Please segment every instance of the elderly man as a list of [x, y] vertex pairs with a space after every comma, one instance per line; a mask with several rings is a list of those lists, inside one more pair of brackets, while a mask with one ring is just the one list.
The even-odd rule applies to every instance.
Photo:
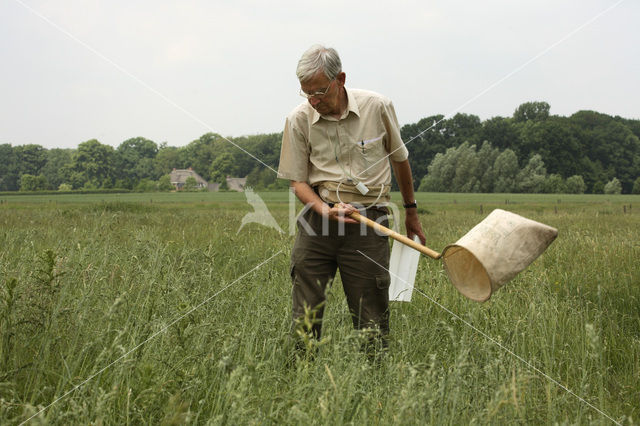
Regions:
[[300, 95], [307, 99], [287, 116], [283, 136], [278, 177], [290, 180], [290, 186], [306, 208], [298, 223], [298, 231], [291, 257], [293, 317], [295, 330], [310, 333], [316, 338], [320, 337], [326, 290], [338, 268], [355, 329], [373, 330], [385, 345], [389, 326], [388, 298], [389, 276], [389, 246], [387, 238], [365, 228], [348, 216], [358, 207], [362, 214], [385, 225], [391, 180], [391, 163], [401, 192], [406, 213], [405, 225], [409, 239], [417, 235], [424, 245], [425, 239], [418, 217], [407, 150], [402, 141], [392, 101], [376, 93], [345, 87], [346, 76], [342, 69], [340, 59], [335, 49], [316, 45], [308, 49], [298, 62], [297, 75], [301, 86]]

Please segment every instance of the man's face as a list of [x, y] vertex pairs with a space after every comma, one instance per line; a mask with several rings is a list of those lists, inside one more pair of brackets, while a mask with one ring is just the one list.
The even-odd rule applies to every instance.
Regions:
[[340, 108], [340, 98], [345, 80], [345, 73], [341, 72], [334, 80], [329, 80], [322, 70], [313, 77], [305, 82], [301, 83], [301, 87], [302, 91], [308, 94], [312, 94], [318, 92], [327, 92], [321, 96], [313, 96], [307, 100], [315, 110], [321, 115], [334, 114], [338, 114], [342, 112]]

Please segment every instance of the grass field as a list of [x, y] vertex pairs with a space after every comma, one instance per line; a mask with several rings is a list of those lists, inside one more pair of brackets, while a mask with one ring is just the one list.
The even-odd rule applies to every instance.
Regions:
[[[252, 223], [237, 234], [243, 215], [252, 210], [241, 193], [162, 194], [2, 196], [0, 202], [0, 424], [18, 424], [28, 419], [30, 424], [425, 424], [542, 424], [557, 423], [632, 424], [640, 419], [640, 196], [599, 196], [483, 194], [417, 194], [428, 245], [437, 250], [457, 240], [497, 206], [559, 228], [559, 237], [539, 259], [482, 305], [462, 298], [448, 281], [439, 261], [421, 259], [412, 303], [392, 303], [390, 353], [378, 363], [371, 363], [359, 349], [361, 338], [352, 328], [339, 278], [330, 291], [324, 329], [326, 338], [314, 360], [300, 359], [291, 363], [289, 256], [294, 236]], [[260, 193], [283, 230], [288, 231], [289, 211], [287, 193]]]

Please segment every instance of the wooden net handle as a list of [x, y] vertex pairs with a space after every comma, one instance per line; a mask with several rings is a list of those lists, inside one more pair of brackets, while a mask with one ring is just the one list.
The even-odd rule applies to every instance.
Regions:
[[410, 239], [404, 235], [398, 233], [376, 222], [361, 215], [357, 212], [353, 212], [350, 216], [354, 219], [377, 231], [379, 233], [394, 239], [434, 259], [438, 259], [443, 255]]

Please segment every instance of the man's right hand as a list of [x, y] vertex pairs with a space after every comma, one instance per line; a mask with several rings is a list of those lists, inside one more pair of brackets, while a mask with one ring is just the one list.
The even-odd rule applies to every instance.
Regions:
[[357, 209], [353, 206], [348, 204], [342, 203], [335, 204], [333, 207], [329, 207], [315, 192], [307, 182], [291, 181], [290, 186], [299, 200], [306, 205], [311, 205], [311, 208], [317, 213], [327, 217], [332, 220], [347, 223], [360, 223], [353, 219], [348, 216]]
[[349, 204], [342, 203], [338, 203], [331, 207], [325, 204], [326, 208], [321, 214], [328, 216], [332, 220], [347, 223], [360, 223], [354, 219], [348, 216], [352, 213], [358, 210], [355, 207]]

